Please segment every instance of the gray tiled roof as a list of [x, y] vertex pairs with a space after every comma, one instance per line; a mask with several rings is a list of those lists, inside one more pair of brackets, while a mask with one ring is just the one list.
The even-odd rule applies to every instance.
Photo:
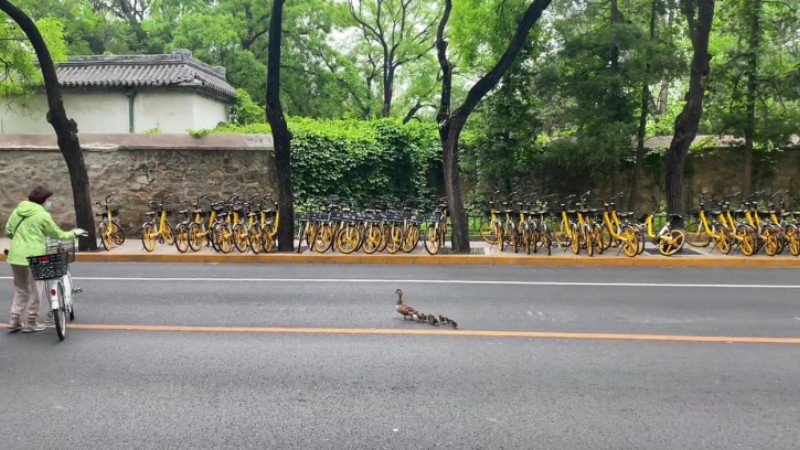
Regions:
[[80, 56], [74, 56], [57, 66], [57, 74], [61, 87], [123, 87], [148, 86], [194, 86], [225, 97], [235, 98], [235, 90], [226, 80], [225, 68], [213, 67], [194, 58], [188, 50], [178, 49], [171, 54], [157, 55]]

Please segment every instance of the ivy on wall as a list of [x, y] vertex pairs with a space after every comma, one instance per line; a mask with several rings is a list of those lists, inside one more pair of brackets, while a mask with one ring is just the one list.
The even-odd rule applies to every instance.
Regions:
[[[301, 118], [289, 119], [289, 127], [292, 134], [292, 174], [295, 197], [300, 204], [316, 198], [328, 198], [334, 196], [357, 205], [364, 205], [374, 201], [393, 201], [427, 197], [440, 188], [435, 181], [441, 177], [436, 172], [441, 170], [441, 149], [435, 124], [414, 122], [403, 125], [398, 120], [388, 119], [372, 121], [350, 120], [317, 120]], [[271, 134], [269, 124], [258, 123], [246, 125], [224, 124], [213, 131], [220, 133]]]

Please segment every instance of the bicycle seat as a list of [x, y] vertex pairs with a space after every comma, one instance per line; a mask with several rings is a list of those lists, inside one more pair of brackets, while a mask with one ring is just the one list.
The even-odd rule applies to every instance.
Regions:
[[154, 217], [157, 213], [153, 211], [149, 211], [151, 212], [147, 212], [144, 214], [150, 217]]
[[188, 215], [189, 211], [187, 208], [186, 210], [184, 210], [178, 211], [178, 214], [184, 215]]
[[617, 216], [621, 219], [627, 218], [632, 216], [634, 214], [630, 212], [626, 212], [628, 213], [617, 213]]
[[712, 209], [711, 214], [716, 215], [722, 214], [722, 210], [713, 210]]
[[783, 218], [789, 217], [793, 215], [794, 214], [790, 212], [780, 213], [780, 217]]
[[678, 214], [671, 214], [668, 216], [670, 221], [677, 220], [681, 220], [682, 218], [682, 216]]
[[98, 217], [105, 217], [106, 213], [95, 213], [95, 216]]

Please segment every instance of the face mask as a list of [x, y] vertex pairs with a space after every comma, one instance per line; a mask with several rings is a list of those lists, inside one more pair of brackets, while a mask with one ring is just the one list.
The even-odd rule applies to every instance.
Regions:
[[46, 201], [43, 206], [46, 211], [50, 211], [52, 207], [52, 203], [50, 201]]

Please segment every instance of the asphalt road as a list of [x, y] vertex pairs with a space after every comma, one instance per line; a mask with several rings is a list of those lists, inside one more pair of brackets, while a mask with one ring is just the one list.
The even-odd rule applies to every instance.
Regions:
[[[691, 336], [800, 337], [800, 283], [796, 271], [611, 269], [400, 266], [304, 266], [76, 264], [73, 272], [85, 293], [76, 298], [77, 324], [107, 324], [326, 328], [325, 334], [104, 331], [71, 330], [66, 341], [59, 343], [53, 330], [30, 335], [0, 333], [0, 449], [102, 448], [107, 449], [264, 448], [643, 449], [796, 449], [800, 440], [800, 345], [667, 342], [648, 341], [509, 338], [490, 336], [497, 330]], [[393, 291], [400, 286], [413, 307], [455, 318], [463, 329], [488, 331], [484, 336], [436, 335], [425, 336], [330, 333], [331, 328], [432, 330], [431, 326], [403, 321], [393, 310]], [[11, 293], [8, 269], [0, 267], [0, 292]]]

